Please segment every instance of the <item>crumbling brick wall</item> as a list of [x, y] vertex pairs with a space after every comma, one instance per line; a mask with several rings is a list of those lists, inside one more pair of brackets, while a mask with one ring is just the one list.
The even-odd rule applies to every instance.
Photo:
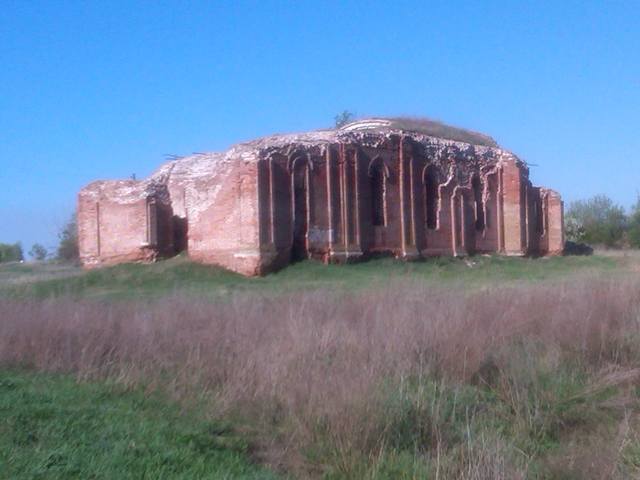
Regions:
[[264, 274], [299, 258], [316, 258], [328, 262], [343, 262], [384, 253], [407, 259], [436, 255], [462, 255], [491, 252], [513, 255], [561, 253], [564, 244], [562, 201], [556, 192], [531, 185], [526, 164], [481, 136], [476, 144], [396, 129], [376, 123], [341, 129], [268, 137], [236, 146], [223, 153], [199, 154], [169, 162], [145, 182], [96, 182], [80, 192], [78, 212], [81, 257], [86, 266], [129, 261], [147, 261], [185, 249], [195, 261], [218, 264], [246, 275]]
[[152, 261], [160, 256], [173, 254], [170, 207], [166, 193], [162, 187], [151, 188], [144, 182], [130, 181], [112, 181], [94, 182], [83, 189], [79, 194], [77, 215], [80, 261], [88, 267], [138, 261]]

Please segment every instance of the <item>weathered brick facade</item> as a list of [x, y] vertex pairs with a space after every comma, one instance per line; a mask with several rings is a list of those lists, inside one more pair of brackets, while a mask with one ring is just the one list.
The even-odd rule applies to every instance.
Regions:
[[526, 164], [510, 153], [499, 148], [489, 137], [453, 129], [448, 130], [464, 134], [462, 142], [455, 134], [443, 139], [430, 132], [402, 129], [390, 120], [379, 119], [356, 122], [340, 129], [269, 137], [238, 145], [223, 153], [199, 154], [169, 162], [147, 180], [93, 182], [79, 193], [78, 216], [80, 256], [87, 267], [131, 261], [149, 261], [185, 250], [196, 261], [218, 264], [247, 275], [258, 275], [280, 268], [293, 260], [310, 257], [329, 262], [345, 262], [376, 254], [389, 254], [408, 259], [437, 255], [462, 255], [491, 252], [514, 255], [562, 253], [564, 243], [562, 202], [558, 193], [531, 185]]

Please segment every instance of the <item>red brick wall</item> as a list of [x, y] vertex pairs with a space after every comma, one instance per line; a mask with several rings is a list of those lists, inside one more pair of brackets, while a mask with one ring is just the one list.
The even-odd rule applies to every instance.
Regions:
[[[152, 260], [160, 255], [172, 253], [172, 229], [169, 206], [162, 199], [153, 194], [146, 193], [144, 182], [126, 181], [94, 182], [79, 193], [77, 214], [78, 226], [79, 250], [81, 262], [86, 266], [94, 266], [127, 262]], [[151, 213], [150, 207], [155, 209], [155, 213]]]
[[259, 274], [261, 270], [261, 256], [259, 248], [258, 167], [256, 163], [237, 162], [213, 181], [205, 177], [196, 179], [187, 194], [188, 212], [188, 255], [196, 261], [218, 264], [235, 271], [249, 275]]
[[513, 255], [521, 255], [526, 253], [526, 219], [524, 173], [519, 165], [514, 160], [508, 159], [503, 164], [503, 171], [502, 175], [503, 183], [502, 187], [503, 197], [503, 221], [504, 249], [506, 254]]
[[[282, 145], [267, 152], [216, 154], [191, 157], [168, 165], [151, 181], [96, 182], [83, 189], [78, 200], [78, 224], [81, 259], [88, 266], [126, 261], [152, 260], [161, 255], [172, 255], [182, 247], [178, 232], [185, 231], [188, 254], [193, 260], [217, 264], [247, 275], [262, 274], [286, 265], [292, 259], [292, 245], [298, 252], [300, 241], [294, 242], [294, 203], [292, 172], [298, 168], [308, 168], [305, 203], [307, 229], [302, 241], [308, 256], [328, 261], [342, 262], [375, 253], [390, 253], [398, 257], [500, 252], [519, 255], [527, 253], [560, 253], [564, 244], [562, 201], [556, 192], [531, 186], [526, 166], [511, 155], [499, 150], [481, 151], [483, 156], [472, 157], [477, 150], [458, 145], [440, 145], [441, 151], [423, 150], [403, 135], [393, 134], [376, 142], [311, 145]], [[424, 170], [432, 164], [438, 171], [437, 225], [431, 229], [426, 224]], [[382, 225], [373, 225], [372, 162], [384, 167], [384, 221]], [[484, 226], [477, 226], [477, 201], [481, 201]], [[545, 232], [537, 230], [536, 216], [543, 211]], [[149, 202], [155, 202], [155, 214], [150, 217]], [[150, 222], [153, 226], [155, 241], [150, 243]]]
[[560, 196], [558, 193], [552, 190], [546, 190], [547, 196], [547, 230], [548, 240], [547, 253], [553, 255], [558, 255], [562, 253], [564, 249], [564, 244], [565, 240], [564, 235], [564, 206]]
[[480, 231], [475, 231], [475, 251], [479, 253], [495, 252], [499, 250], [498, 229], [499, 224], [498, 220], [499, 204], [499, 174], [497, 169], [493, 169], [481, 176], [482, 180], [484, 211], [484, 229]]

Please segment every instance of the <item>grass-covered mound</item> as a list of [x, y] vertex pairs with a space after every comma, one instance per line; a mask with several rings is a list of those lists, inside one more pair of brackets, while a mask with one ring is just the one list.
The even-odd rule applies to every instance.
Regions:
[[0, 266], [0, 297], [43, 298], [54, 296], [71, 296], [83, 298], [133, 299], [143, 297], [155, 297], [181, 292], [200, 296], [217, 297], [232, 292], [266, 292], [279, 293], [319, 289], [331, 289], [341, 291], [351, 291], [383, 286], [392, 281], [412, 280], [435, 286], [470, 288], [482, 288], [520, 282], [554, 281], [590, 272], [599, 273], [614, 273], [619, 265], [617, 259], [605, 257], [559, 257], [538, 259], [495, 256], [478, 256], [465, 259], [444, 257], [415, 262], [404, 262], [389, 258], [381, 258], [348, 265], [325, 265], [312, 260], [296, 263], [263, 278], [248, 278], [215, 266], [196, 264], [182, 256], [152, 264], [127, 264], [86, 271], [76, 267], [25, 264], [8, 267]]

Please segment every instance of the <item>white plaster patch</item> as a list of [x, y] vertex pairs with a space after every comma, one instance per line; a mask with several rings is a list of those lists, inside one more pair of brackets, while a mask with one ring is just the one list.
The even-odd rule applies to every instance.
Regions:
[[311, 227], [308, 232], [308, 240], [313, 243], [317, 243], [328, 242], [331, 238], [332, 234], [332, 230], [320, 229], [316, 227]]

